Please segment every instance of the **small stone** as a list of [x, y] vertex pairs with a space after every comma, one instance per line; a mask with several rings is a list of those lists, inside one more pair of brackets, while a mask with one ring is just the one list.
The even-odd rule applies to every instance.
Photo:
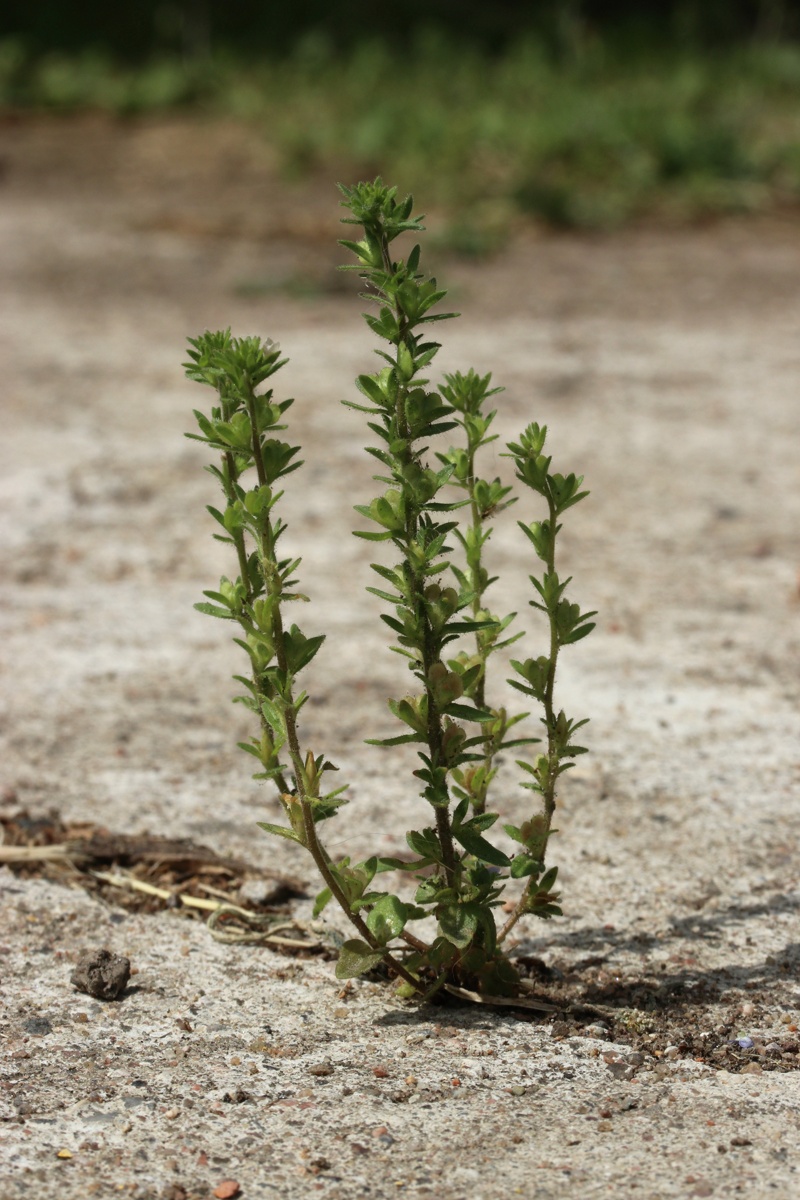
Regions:
[[35, 1017], [26, 1021], [23, 1027], [25, 1032], [32, 1036], [47, 1036], [53, 1032], [53, 1028], [51, 1023], [47, 1018], [41, 1017]]
[[643, 1065], [644, 1061], [644, 1054], [640, 1052], [633, 1052], [627, 1055], [627, 1061], [631, 1066], [636, 1067]]
[[333, 1075], [334, 1071], [333, 1063], [326, 1061], [322, 1063], [313, 1065], [309, 1069], [309, 1073], [315, 1076], [321, 1077]]
[[597, 1122], [596, 1127], [598, 1131], [605, 1132], [610, 1132], [613, 1128], [613, 1123], [609, 1120], [601, 1120]]
[[753, 1048], [754, 1044], [753, 1038], [743, 1037], [736, 1039], [735, 1043], [739, 1048], [744, 1050]]
[[608, 1027], [601, 1023], [593, 1023], [585, 1027], [583, 1031], [584, 1036], [591, 1038], [604, 1039], [608, 1037]]
[[241, 1190], [238, 1181], [232, 1180], [223, 1180], [213, 1191], [213, 1196], [218, 1200], [232, 1200], [239, 1195]]
[[105, 949], [83, 952], [69, 980], [75, 988], [97, 999], [108, 1000], [116, 999], [124, 990], [128, 983], [131, 972], [130, 962], [127, 957], [116, 955]]
[[680, 1052], [678, 1047], [674, 1045], [670, 1045], [663, 1051], [663, 1058], [670, 1061], [678, 1058]]
[[175, 1120], [179, 1115], [181, 1111], [177, 1108], [172, 1108], [167, 1110], [164, 1115], [166, 1119], [171, 1120]]
[[753, 1061], [747, 1063], [742, 1069], [741, 1074], [761, 1074], [763, 1070], [759, 1063]]

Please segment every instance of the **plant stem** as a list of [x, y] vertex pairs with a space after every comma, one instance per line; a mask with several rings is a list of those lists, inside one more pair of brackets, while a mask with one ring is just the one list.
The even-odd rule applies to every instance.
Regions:
[[[244, 533], [241, 529], [236, 529], [232, 535], [237, 553], [240, 575], [241, 579], [247, 590], [246, 595], [247, 603], [252, 599], [251, 588], [247, 564], [247, 556]], [[237, 476], [234, 456], [230, 451], [226, 451], [223, 458], [224, 465], [223, 476], [225, 483], [224, 489], [229, 505], [233, 505], [238, 498], [236, 490]]]
[[[473, 552], [475, 556], [470, 568], [473, 593], [472, 607], [473, 617], [477, 619], [482, 607], [483, 593], [481, 577], [481, 545], [480, 536], [482, 524], [482, 517], [475, 495], [475, 455], [476, 449], [468, 432], [468, 470], [466, 482], [469, 491], [472, 526], [475, 536]], [[480, 632], [476, 632], [475, 639], [481, 666], [474, 697], [476, 707], [483, 710], [486, 706], [486, 678], [488, 658], [491, 649], [481, 645]], [[487, 774], [491, 770], [493, 759], [493, 738], [488, 732], [483, 738], [484, 767]], [[486, 805], [486, 795], [473, 797], [473, 809], [476, 814], [484, 813]]]
[[[372, 948], [384, 950], [361, 916], [351, 910], [349, 902], [332, 870], [329, 858], [317, 836], [312, 803], [307, 793], [302, 755], [297, 731], [296, 708], [291, 688], [291, 677], [285, 651], [283, 623], [279, 600], [281, 583], [275, 548], [274, 532], [268, 509], [264, 518], [259, 556], [265, 585], [276, 599], [272, 617], [273, 633], [277, 663], [285, 683], [286, 693], [280, 697], [289, 753], [294, 773], [296, 797], [301, 806], [305, 843], [325, 883], [349, 920]], [[253, 390], [248, 381], [246, 400], [251, 423], [253, 457], [260, 486], [268, 486], [261, 448], [260, 433], [258, 429]], [[382, 956], [387, 965], [420, 993], [424, 993], [424, 986], [386, 949]], [[288, 795], [288, 788], [283, 780], [284, 795]], [[284, 807], [288, 808], [290, 800], [283, 800]]]
[[[547, 732], [547, 749], [549, 766], [547, 787], [544, 791], [544, 802], [546, 822], [546, 837], [548, 837], [556, 802], [555, 791], [557, 776], [558, 757], [555, 739], [555, 717], [553, 701], [557, 660], [559, 648], [558, 628], [554, 610], [548, 613], [550, 624], [550, 660], [544, 696], [545, 719]], [[547, 569], [550, 574], [555, 573], [555, 547], [557, 531], [556, 506], [548, 488], [549, 519], [551, 532], [549, 547]], [[542, 857], [543, 863], [547, 844], [546, 839]]]
[[[559, 644], [555, 610], [548, 612], [550, 627], [550, 651], [548, 672], [545, 684], [543, 702], [545, 713], [544, 719], [547, 732], [547, 746], [548, 774], [546, 787], [542, 790], [545, 824], [543, 847], [540, 861], [543, 870], [553, 816], [556, 805], [556, 787], [558, 758], [555, 736], [554, 687]], [[547, 496], [551, 534], [547, 559], [547, 573], [552, 575], [555, 571], [555, 545], [557, 533], [556, 510], [553, 498], [548, 487]], [[531, 884], [529, 883], [507, 921], [498, 935], [498, 945], [502, 943], [526, 911]]]
[[[429, 672], [439, 658], [425, 604], [423, 575], [412, 568], [411, 548], [418, 534], [418, 511], [410, 504], [406, 520], [407, 569], [410, 579], [410, 593], [416, 616], [424, 631], [422, 651], [422, 670], [427, 700], [427, 740], [432, 764], [437, 767], [442, 759], [442, 720], [428, 681]], [[404, 343], [410, 328], [409, 319], [396, 298], [393, 305], [398, 325], [397, 344], [397, 369], [398, 391], [396, 405], [396, 415], [398, 434], [404, 444], [398, 455], [402, 466], [409, 466], [418, 459], [411, 447], [412, 440], [406, 413], [407, 386], [401, 383], [400, 345]], [[435, 815], [437, 835], [439, 840], [446, 879], [449, 886], [456, 886], [457, 860], [454, 844], [448, 804], [436, 806]], [[392, 274], [394, 270], [388, 240], [382, 228], [380, 234], [382, 260], [387, 274]]]

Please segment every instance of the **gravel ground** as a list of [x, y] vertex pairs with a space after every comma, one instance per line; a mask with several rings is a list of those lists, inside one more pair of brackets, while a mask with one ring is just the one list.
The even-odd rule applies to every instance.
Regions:
[[[590, 716], [588, 757], [565, 783], [552, 860], [560, 865], [565, 917], [551, 924], [520, 924], [518, 952], [556, 1016], [475, 1006], [405, 1007], [380, 980], [338, 984], [327, 956], [299, 958], [214, 941], [203, 923], [172, 911], [134, 912], [62, 869], [26, 876], [1, 867], [0, 987], [4, 1061], [0, 1092], [2, 1196], [127, 1195], [156, 1200], [305, 1195], [464, 1198], [794, 1196], [800, 1186], [800, 937], [798, 933], [800, 566], [797, 399], [800, 235], [792, 220], [680, 231], [643, 229], [604, 238], [540, 238], [524, 231], [490, 264], [436, 262], [464, 318], [443, 330], [442, 370], [475, 366], [506, 387], [497, 426], [505, 438], [533, 419], [549, 423], [556, 466], [582, 471], [592, 492], [564, 533], [577, 600], [600, 611], [598, 631], [564, 659], [561, 697], [567, 710]], [[228, 565], [202, 507], [216, 500], [200, 448], [181, 437], [203, 395], [181, 377], [185, 336], [225, 325], [279, 339], [292, 361], [280, 377], [308, 466], [287, 482], [286, 513], [311, 605], [304, 626], [330, 635], [309, 673], [304, 741], [337, 761], [354, 797], [330, 836], [336, 853], [397, 853], [419, 813], [403, 756], [362, 745], [392, 730], [384, 699], [405, 689], [403, 668], [384, 648], [369, 576], [370, 547], [350, 537], [352, 505], [372, 495], [357, 416], [338, 406], [372, 353], [356, 300], [333, 273], [336, 206], [330, 179], [285, 185], [256, 137], [234, 127], [185, 121], [118, 124], [95, 118], [6, 120], [0, 131], [1, 340], [6, 468], [2, 476], [0, 811], [187, 838], [316, 884], [300, 851], [254, 831], [278, 809], [234, 747], [247, 733], [246, 713], [227, 701], [239, 663], [222, 627], [191, 609]], [[120, 1000], [96, 1002], [69, 984], [81, 951], [104, 948], [129, 956], [135, 973]], [[527, 562], [512, 519], [492, 539], [505, 607], [527, 612]], [[507, 820], [526, 811], [511, 768], [501, 779]], [[308, 921], [311, 899], [298, 900], [290, 914]]]

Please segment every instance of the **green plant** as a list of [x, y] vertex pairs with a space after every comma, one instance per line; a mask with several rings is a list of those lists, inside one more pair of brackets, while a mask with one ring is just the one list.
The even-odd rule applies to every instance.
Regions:
[[[379, 462], [381, 493], [355, 510], [370, 524], [356, 536], [390, 546], [395, 561], [373, 563], [381, 586], [369, 589], [390, 608], [381, 615], [414, 680], [410, 694], [388, 702], [403, 731], [374, 743], [386, 747], [417, 745], [420, 761], [414, 775], [431, 822], [406, 834], [413, 860], [374, 856], [359, 862], [332, 859], [320, 838], [320, 828], [345, 802], [344, 787], [326, 790], [331, 761], [301, 744], [298, 718], [307, 699], [296, 680], [323, 644], [323, 635], [308, 636], [286, 617], [288, 607], [304, 599], [294, 579], [300, 561], [279, 555], [281, 481], [299, 467], [299, 448], [278, 438], [291, 400], [275, 401], [272, 390], [259, 390], [285, 362], [273, 343], [217, 331], [192, 339], [187, 374], [218, 393], [210, 415], [197, 411], [198, 438], [222, 455], [209, 469], [221, 485], [225, 504], [208, 510], [235, 551], [238, 574], [206, 592], [200, 611], [237, 623], [251, 673], [236, 676], [260, 729], [242, 748], [259, 762], [258, 778], [275, 782], [286, 824], [261, 823], [264, 829], [309, 850], [326, 885], [317, 900], [316, 913], [335, 898], [359, 935], [344, 943], [336, 972], [341, 977], [357, 975], [384, 962], [408, 995], [428, 996], [447, 984], [510, 995], [519, 982], [502, 944], [522, 914], [558, 915], [557, 868], [546, 865], [559, 777], [583, 750], [572, 737], [582, 724], [555, 707], [555, 677], [559, 651], [592, 631], [591, 615], [567, 600], [555, 559], [562, 514], [585, 497], [579, 477], [551, 472], [544, 427], [531, 423], [508, 449], [518, 480], [544, 501], [542, 520], [518, 524], [544, 569], [531, 577], [536, 596], [530, 603], [548, 619], [549, 647], [539, 657], [513, 661], [513, 687], [541, 706], [544, 738], [509, 738], [509, 733], [528, 713], [509, 713], [489, 700], [493, 656], [523, 635], [505, 636], [516, 614], [496, 615], [487, 605], [491, 579], [484, 561], [493, 518], [513, 504], [510, 486], [477, 474], [478, 452], [494, 439], [491, 376], [455, 372], [435, 388], [425, 376], [440, 346], [426, 338], [428, 325], [455, 315], [436, 311], [446, 293], [420, 272], [420, 247], [396, 261], [391, 245], [402, 233], [422, 231], [421, 218], [379, 180], [342, 189], [348, 222], [362, 228], [361, 239], [343, 241], [375, 307], [364, 319], [380, 340], [381, 368], [356, 380], [362, 402], [344, 402], [366, 416], [377, 443], [367, 450]], [[489, 806], [499, 750], [541, 743], [532, 759], [518, 759], [525, 787], [538, 798], [527, 820], [503, 827], [517, 849], [510, 855], [487, 836], [500, 815]], [[494, 916], [508, 878], [524, 881], [522, 895], [499, 931]], [[378, 883], [388, 871], [411, 875], [417, 886], [410, 900]], [[458, 431], [459, 442], [432, 457], [426, 444], [434, 437]], [[410, 924], [433, 917], [437, 931], [429, 942], [410, 932]]]

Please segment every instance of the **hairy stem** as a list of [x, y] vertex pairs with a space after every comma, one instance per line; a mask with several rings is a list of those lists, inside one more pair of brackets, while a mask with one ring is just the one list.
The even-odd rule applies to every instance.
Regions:
[[[547, 846], [556, 805], [556, 788], [558, 757], [555, 736], [554, 691], [559, 642], [555, 612], [551, 610], [548, 614], [550, 626], [550, 651], [548, 672], [545, 684], [543, 703], [545, 712], [545, 724], [547, 732], [547, 746], [548, 772], [547, 786], [543, 790], [543, 804], [545, 823], [541, 864], [544, 869]], [[513, 911], [498, 935], [498, 944], [502, 944], [519, 920], [526, 912], [532, 881], [525, 889]], [[547, 561], [547, 574], [555, 573], [555, 545], [557, 534], [555, 502], [548, 489], [547, 497], [551, 532]]]
[[[410, 504], [406, 520], [406, 543], [409, 549], [406, 558], [410, 580], [412, 602], [424, 630], [422, 667], [427, 700], [427, 739], [432, 763], [437, 766], [441, 763], [443, 738], [442, 719], [428, 682], [429, 672], [438, 658], [433, 634], [425, 607], [424, 588], [424, 576], [412, 568], [411, 547], [418, 534], [418, 509]], [[398, 456], [405, 467], [418, 459], [411, 446], [411, 438], [406, 411], [408, 387], [400, 383], [401, 375], [399, 346], [404, 342], [409, 331], [409, 321], [399, 301], [395, 300], [393, 307], [398, 324], [397, 347], [397, 366], [398, 392], [396, 406], [398, 433], [405, 445]], [[448, 805], [436, 805], [436, 828], [448, 885], [455, 886], [457, 872], [457, 860]], [[392, 273], [393, 269], [388, 239], [382, 229], [380, 235], [382, 259], [387, 273]]]
[[[475, 532], [475, 558], [471, 566], [471, 582], [474, 594], [472, 604], [473, 616], [476, 620], [482, 608], [483, 594], [482, 589], [480, 536], [482, 525], [482, 516], [475, 496], [475, 447], [469, 438], [467, 486], [469, 491], [472, 527]], [[486, 680], [488, 660], [491, 649], [482, 647], [480, 634], [477, 630], [475, 636], [478, 654], [480, 658], [480, 672], [475, 689], [474, 699], [477, 708], [484, 709], [486, 705]], [[484, 767], [488, 773], [491, 769], [493, 760], [493, 738], [488, 732], [483, 738]], [[484, 813], [486, 805], [486, 795], [473, 798], [473, 808], [476, 813]]]
[[[329, 857], [318, 839], [312, 803], [307, 793], [301, 748], [299, 742], [296, 719], [296, 707], [291, 688], [291, 677], [285, 651], [284, 632], [280, 603], [281, 582], [275, 548], [275, 538], [271, 520], [268, 511], [262, 526], [259, 553], [265, 585], [276, 599], [272, 619], [276, 658], [278, 666], [285, 683], [286, 692], [281, 698], [281, 706], [294, 777], [296, 799], [301, 805], [305, 843], [326, 885], [351, 923], [372, 948], [384, 950], [361, 916], [353, 911], [332, 869]], [[256, 415], [253, 389], [247, 386], [247, 406], [251, 423], [253, 456], [259, 484], [266, 487], [267, 482]], [[382, 956], [387, 965], [420, 993], [424, 993], [424, 986], [386, 949]], [[289, 794], [284, 780], [284, 795]], [[289, 801], [283, 800], [284, 807], [288, 809]]]

